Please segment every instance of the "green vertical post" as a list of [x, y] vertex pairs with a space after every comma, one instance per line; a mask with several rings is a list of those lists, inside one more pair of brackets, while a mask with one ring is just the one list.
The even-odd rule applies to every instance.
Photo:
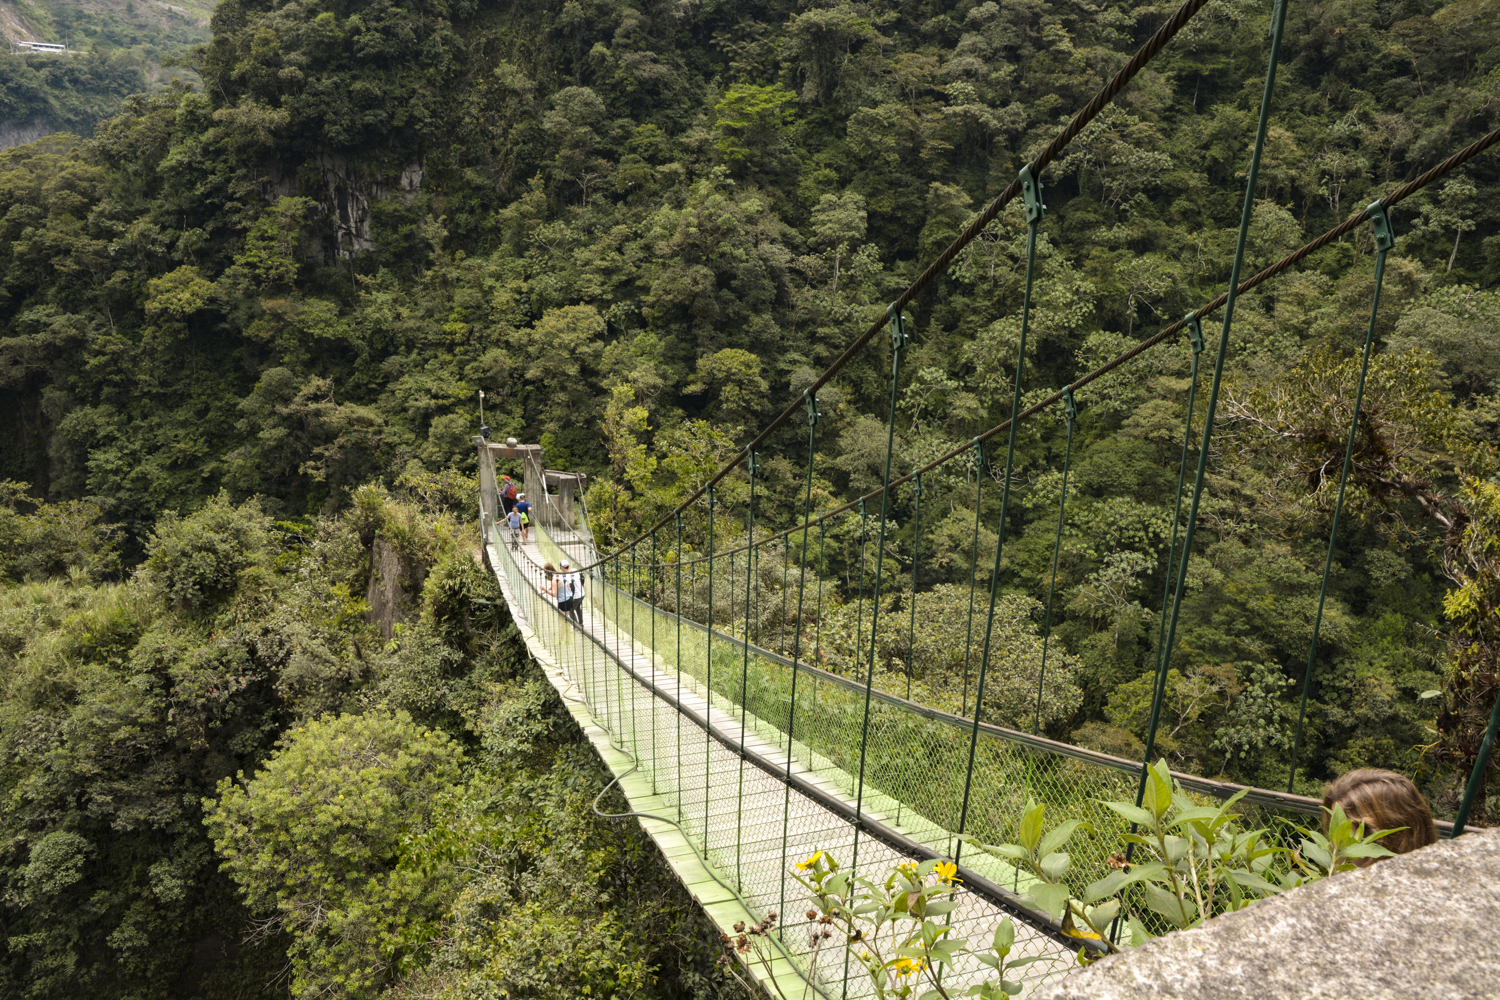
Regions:
[[1044, 639], [1039, 673], [1037, 699], [1033, 730], [1034, 735], [1040, 733], [1040, 712], [1042, 708], [1046, 662], [1048, 653], [1060, 554], [1060, 548], [1065, 522], [1067, 487], [1070, 468], [1071, 447], [1078, 409], [1070, 386], [1063, 389], [1063, 400], [1067, 431], [1064, 466], [1059, 507], [1059, 512], [1044, 628]]
[[[915, 620], [916, 616], [920, 557], [921, 508], [922, 486], [921, 473], [917, 472], [914, 476], [913, 488], [914, 506], [914, 526], [907, 656], [906, 669], [906, 699], [910, 701], [912, 693]], [[902, 793], [897, 799], [898, 805], [896, 821], [899, 826], [901, 820], [906, 790], [904, 783], [897, 783]]]
[[[865, 568], [865, 545], [867, 536], [866, 521], [866, 501], [862, 496], [859, 501], [860, 522], [859, 569], [859, 586], [857, 600], [856, 637], [854, 663], [857, 672], [862, 646], [862, 617]], [[857, 872], [861, 829], [856, 819], [853, 835], [851, 871]], [[844, 982], [844, 996], [847, 997], [848, 972], [849, 954], [846, 948], [845, 955]], [[861, 741], [861, 752], [864, 745]]]
[[914, 523], [910, 611], [908, 637], [906, 698], [910, 701], [912, 688], [915, 620], [916, 615], [920, 544], [922, 483], [921, 473], [917, 472], [914, 476], [913, 490], [914, 506]]
[[[983, 701], [984, 688], [993, 630], [994, 614], [1005, 534], [1021, 403], [1021, 385], [1024, 367], [1034, 273], [1037, 230], [1045, 212], [1041, 194], [1042, 186], [1027, 164], [1020, 172], [1019, 177], [1028, 220], [1027, 263], [1023, 296], [1022, 325], [1013, 390], [1013, 400], [1011, 413], [994, 564], [991, 576], [987, 621], [976, 689], [975, 710], [957, 835], [965, 832], [972, 789], [972, 780]], [[962, 853], [962, 840], [955, 845], [955, 861]]]
[[872, 605], [869, 659], [860, 744], [860, 759], [856, 797], [856, 823], [861, 823], [874, 669], [878, 645], [878, 623], [883, 575], [883, 558], [888, 519], [894, 435], [902, 358], [910, 340], [907, 320], [893, 306], [887, 308], [891, 326], [892, 366], [890, 403], [888, 409], [888, 437], [882, 484], [880, 522]]
[[1466, 786], [1462, 800], [1452, 828], [1451, 837], [1463, 835], [1473, 803], [1485, 781], [1489, 762], [1497, 737], [1497, 729], [1500, 729], [1500, 698], [1497, 698], [1478, 754]]
[[743, 648], [742, 681], [740, 698], [741, 724], [736, 821], [736, 887], [742, 889], [742, 851], [744, 772], [746, 759], [745, 746], [748, 700], [748, 675], [753, 567], [752, 556], [755, 550], [754, 527], [755, 476], [758, 469], [758, 455], [755, 451], [746, 449], [746, 467], [749, 483], [749, 491], [747, 507], [747, 536], [750, 546], [746, 553], [747, 578], [746, 582], [745, 629]]
[[[1179, 560], [1170, 616], [1161, 654], [1164, 663], [1170, 663], [1186, 582], [1209, 456], [1218, 398], [1238, 294], [1245, 249], [1255, 201], [1255, 193], [1274, 91], [1286, 13], [1285, 0], [1275, 0], [1270, 31], [1271, 43], [1256, 133], [1248, 172], [1240, 224], [1227, 292], [1220, 337], [1218, 342], [1192, 496]], [[1155, 727], [1148, 730], [1137, 801], [1141, 800], [1154, 747]]]
[[677, 702], [676, 721], [676, 762], [675, 779], [678, 819], [680, 824], [682, 817], [683, 779], [682, 770], [682, 661], [681, 640], [682, 618], [682, 516], [680, 511], [674, 515], [677, 539], [675, 575], [676, 591], [676, 695]]
[[1292, 793], [1296, 773], [1313, 670], [1344, 496], [1352, 462], [1381, 296], [1387, 254], [1394, 245], [1394, 230], [1383, 203], [1377, 200], [1368, 206], [1365, 215], [1371, 219], [1377, 248], [1372, 303], [1354, 404], [1331, 525], [1323, 575], [1304, 677], [1289, 771], [1287, 790]]
[[705, 672], [705, 789], [703, 839], [705, 858], [709, 847], [709, 818], [712, 739], [711, 735], [712, 683], [712, 639], [714, 627], [713, 604], [714, 515], [715, 498], [713, 488], [709, 487], [706, 493], [708, 513], [707, 553], [708, 559], [707, 580], [708, 584], [707, 601]]
[[968, 609], [961, 708], [961, 715], [967, 715], [967, 703], [970, 661], [972, 648], [974, 600], [977, 588], [978, 566], [977, 556], [982, 506], [982, 485], [984, 473], [985, 455], [983, 442], [977, 437], [972, 440], [976, 455], [976, 473], [975, 477], [976, 493], [975, 523], [973, 535], [973, 549], [971, 557], [971, 584]]
[[[783, 820], [780, 880], [779, 915], [786, 913], [786, 881], [787, 877], [791, 776], [794, 748], [798, 677], [800, 670], [800, 638], [802, 626], [810, 504], [814, 467], [816, 426], [820, 418], [815, 395], [807, 389], [804, 393], [809, 427], [808, 462], [805, 490], [796, 624], [792, 649], [791, 682], [786, 736], [787, 752], [784, 781]], [[778, 934], [784, 941], [784, 933], [778, 924]], [[784, 564], [787, 546], [784, 545]]]
[[657, 534], [653, 530], [651, 560], [648, 578], [648, 604], [650, 616], [650, 643], [648, 649], [647, 659], [650, 672], [651, 688], [648, 692], [647, 704], [651, 719], [652, 759], [652, 794], [657, 792], [656, 775], [658, 767], [657, 722], [657, 707], [654, 692], [656, 685], [656, 645], [657, 591], [658, 555]]
[[[1155, 732], [1164, 698], [1165, 682], [1170, 660], [1165, 654], [1165, 641], [1175, 563], [1178, 556], [1177, 545], [1186, 470], [1193, 434], [1192, 424], [1201, 355], [1206, 346], [1200, 319], [1195, 311], [1184, 317], [1184, 326], [1191, 348], [1190, 386], [1187, 402], [1184, 439], [1179, 466], [1179, 476], [1174, 507], [1173, 528], [1167, 556], [1162, 609], [1159, 619], [1159, 633], [1156, 651], [1156, 673], [1147, 732]], [[1144, 794], [1144, 782], [1138, 788], [1138, 801]], [[1149, 751], [1143, 758], [1144, 765], [1149, 765]], [[1127, 856], [1132, 856], [1133, 843], [1127, 850]]]

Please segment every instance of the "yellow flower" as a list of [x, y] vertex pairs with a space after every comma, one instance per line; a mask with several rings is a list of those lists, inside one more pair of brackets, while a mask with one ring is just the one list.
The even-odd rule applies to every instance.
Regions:
[[943, 862], [935, 866], [933, 872], [940, 882], [947, 884], [962, 881], [956, 874], [957, 870], [956, 864], [947, 862]]
[[925, 965], [925, 960], [920, 958], [916, 959], [904, 958], [897, 960], [893, 966], [898, 975], [904, 977], [920, 972]]
[[820, 859], [824, 857], [824, 851], [817, 851], [805, 861], [796, 863], [796, 867], [800, 870], [805, 871], [811, 869], [816, 866]]

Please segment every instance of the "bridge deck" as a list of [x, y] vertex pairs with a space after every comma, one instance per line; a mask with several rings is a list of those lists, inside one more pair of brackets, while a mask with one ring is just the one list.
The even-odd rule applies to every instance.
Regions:
[[[849, 792], [857, 784], [843, 768], [796, 743], [790, 756], [785, 734], [701, 685], [695, 678], [671, 668], [650, 646], [601, 613], [596, 596], [585, 602], [583, 629], [573, 628], [538, 590], [545, 558], [557, 559], [559, 544], [577, 559], [585, 555], [575, 537], [533, 534], [527, 545], [512, 548], [503, 529], [488, 540], [485, 553], [532, 652], [614, 774], [636, 817], [689, 890], [724, 934], [738, 922], [754, 922], [773, 909], [785, 915], [781, 950], [767, 955], [771, 963], [750, 963], [750, 970], [772, 995], [801, 996], [805, 974], [829, 997], [864, 996], [870, 991], [862, 969], [847, 969], [842, 947], [825, 945], [821, 954], [810, 949], [804, 920], [805, 892], [788, 874], [789, 867], [818, 849], [875, 874], [914, 857], [951, 852], [954, 836], [893, 799], [867, 788], [859, 800]], [[1071, 947], [1017, 919], [1016, 956], [1035, 955], [1051, 958], [1023, 969], [1028, 988], [1074, 968]], [[970, 893], [951, 916], [960, 936], [986, 940], [1007, 911], [990, 899]], [[1005, 878], [1005, 888], [1014, 888], [1012, 869], [994, 862], [972, 864], [972, 881]], [[960, 991], [978, 979], [978, 967], [952, 969], [948, 976]], [[920, 852], [893, 847], [906, 842], [928, 848]], [[858, 813], [863, 831], [850, 821]]]

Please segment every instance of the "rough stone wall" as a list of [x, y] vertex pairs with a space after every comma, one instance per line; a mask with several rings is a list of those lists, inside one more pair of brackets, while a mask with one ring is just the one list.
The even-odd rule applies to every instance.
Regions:
[[1245, 910], [1215, 918], [1202, 927], [1168, 935], [1118, 956], [1111, 956], [1033, 994], [1034, 1000], [1420, 1000], [1496, 1000], [1500, 994], [1500, 829], [1481, 830], [1258, 902]]

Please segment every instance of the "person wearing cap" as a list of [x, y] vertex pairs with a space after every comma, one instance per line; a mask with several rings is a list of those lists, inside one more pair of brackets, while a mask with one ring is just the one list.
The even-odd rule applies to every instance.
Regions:
[[527, 540], [528, 529], [531, 522], [530, 517], [531, 506], [524, 493], [519, 493], [513, 509], [520, 514], [521, 524], [521, 540], [524, 545]]
[[509, 515], [517, 500], [518, 495], [516, 486], [509, 476], [505, 474], [502, 478], [499, 491], [504, 514]]
[[584, 594], [582, 574], [572, 569], [568, 560], [564, 559], [560, 561], [560, 573], [556, 582], [557, 605], [564, 615], [579, 626], [583, 625], [581, 610]]

